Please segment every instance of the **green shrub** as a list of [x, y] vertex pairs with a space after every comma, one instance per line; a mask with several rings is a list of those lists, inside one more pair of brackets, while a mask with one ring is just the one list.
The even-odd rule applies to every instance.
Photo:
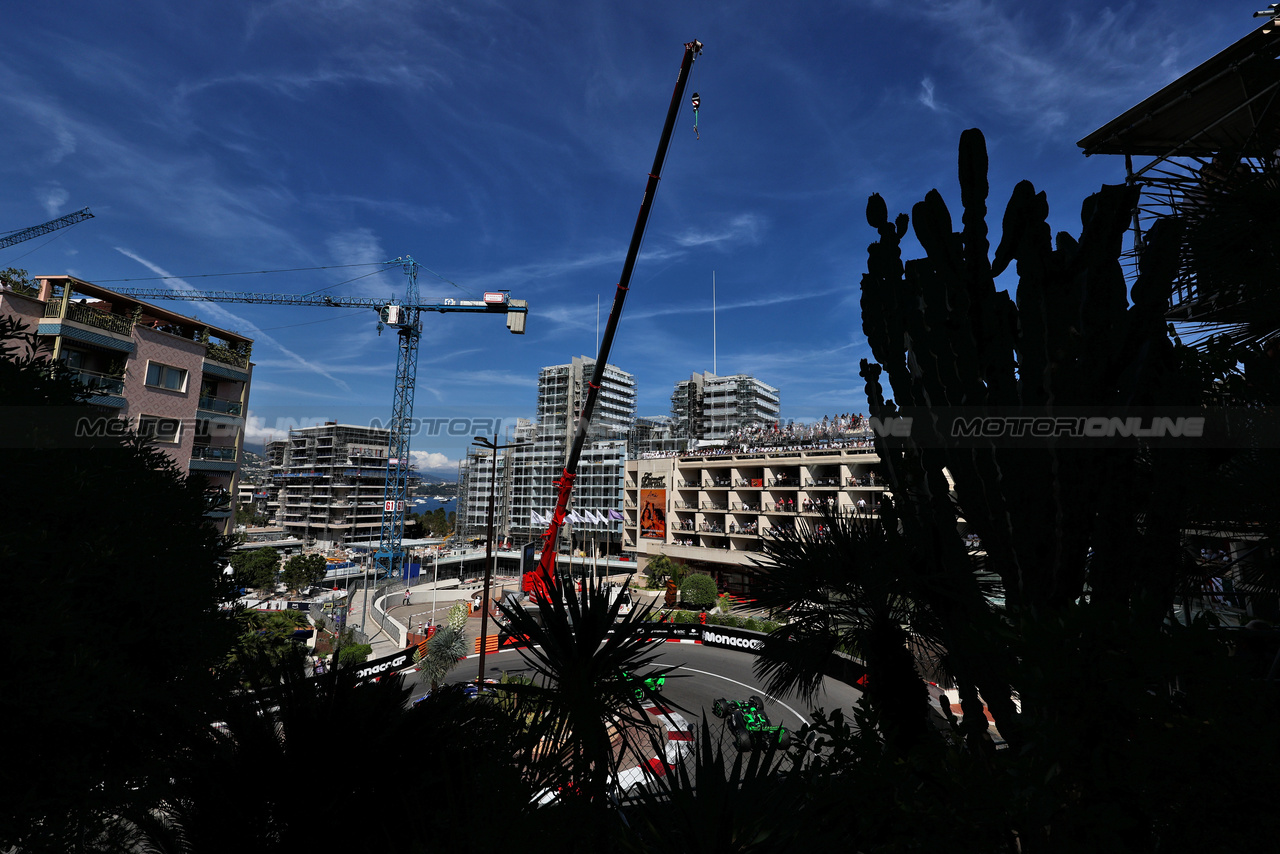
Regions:
[[717, 598], [717, 589], [714, 579], [707, 575], [700, 573], [695, 573], [686, 577], [680, 584], [680, 592], [682, 604], [696, 608], [710, 607], [716, 604]]
[[348, 667], [357, 665], [366, 661], [372, 652], [372, 647], [368, 644], [349, 644], [341, 648], [338, 657], [338, 661], [339, 667]]
[[644, 572], [648, 589], [663, 589], [665, 585], [665, 578], [670, 577], [679, 583], [686, 571], [682, 566], [663, 554], [658, 554], [649, 560], [645, 567]]
[[758, 632], [762, 631], [761, 622], [754, 618], [747, 618], [741, 627], [746, 630]]

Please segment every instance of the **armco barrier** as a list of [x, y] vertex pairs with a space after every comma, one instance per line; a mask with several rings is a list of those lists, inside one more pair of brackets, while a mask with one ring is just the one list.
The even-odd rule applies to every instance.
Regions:
[[[703, 645], [731, 649], [747, 653], [757, 652], [763, 645], [764, 633], [728, 627], [707, 625], [694, 627], [700, 629], [700, 640]], [[837, 652], [830, 655], [822, 667], [823, 675], [852, 686], [859, 686], [865, 684], [866, 669], [859, 661], [847, 655]]]

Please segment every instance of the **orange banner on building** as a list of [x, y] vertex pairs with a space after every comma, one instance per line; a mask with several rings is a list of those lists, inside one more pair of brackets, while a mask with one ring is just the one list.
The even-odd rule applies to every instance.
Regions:
[[666, 533], [666, 489], [640, 489], [640, 536], [646, 538], [665, 539]]

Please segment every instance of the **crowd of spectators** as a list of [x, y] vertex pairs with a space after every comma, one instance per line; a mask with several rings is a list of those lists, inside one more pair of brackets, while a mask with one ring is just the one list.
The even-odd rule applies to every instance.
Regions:
[[866, 418], [860, 414], [845, 413], [833, 416], [825, 416], [819, 421], [747, 425], [729, 434], [723, 445], [709, 446], [681, 451], [658, 451], [641, 453], [643, 459], [663, 458], [677, 456], [716, 456], [758, 452], [810, 450], [816, 448], [872, 448], [874, 444]]

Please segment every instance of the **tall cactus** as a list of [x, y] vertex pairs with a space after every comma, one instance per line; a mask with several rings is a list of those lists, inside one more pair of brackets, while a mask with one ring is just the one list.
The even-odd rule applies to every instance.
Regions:
[[[1177, 361], [1162, 320], [1177, 259], [1177, 226], [1164, 222], [1151, 231], [1130, 305], [1119, 260], [1122, 238], [1138, 196], [1137, 187], [1105, 186], [1082, 205], [1080, 239], [1062, 233], [1051, 239], [1046, 196], [1026, 180], [1016, 185], [1004, 214], [1001, 238], [990, 261], [985, 209], [988, 192], [986, 143], [978, 130], [967, 130], [960, 140], [961, 230], [955, 233], [950, 213], [937, 190], [914, 206], [910, 220], [927, 257], [902, 263], [900, 244], [910, 221], [902, 214], [890, 223], [886, 202], [876, 194], [868, 200], [867, 220], [880, 236], [868, 249], [868, 269], [861, 282], [863, 327], [877, 364], [861, 362], [871, 414], [883, 418], [904, 411], [914, 415], [912, 439], [877, 438], [877, 448], [888, 474], [902, 535], [921, 559], [946, 570], [951, 583], [929, 603], [953, 638], [952, 661], [967, 706], [980, 690], [1007, 736], [1018, 730], [1008, 683], [1010, 662], [990, 640], [1000, 629], [977, 587], [972, 562], [955, 530], [960, 516], [982, 537], [986, 568], [1003, 579], [1010, 612], [1046, 616], [1079, 600], [1088, 584], [1092, 597], [1138, 610], [1144, 619], [1158, 621], [1168, 600], [1169, 567], [1177, 554], [1177, 491], [1160, 487], [1170, 468], [1130, 448], [1021, 447], [955, 442], [936, 428], [937, 417], [956, 407], [975, 412], [1033, 407], [1133, 406], [1175, 402], [1179, 385]], [[1012, 262], [1017, 264], [1016, 302], [995, 283]], [[891, 383], [894, 400], [885, 399], [881, 371]]]

